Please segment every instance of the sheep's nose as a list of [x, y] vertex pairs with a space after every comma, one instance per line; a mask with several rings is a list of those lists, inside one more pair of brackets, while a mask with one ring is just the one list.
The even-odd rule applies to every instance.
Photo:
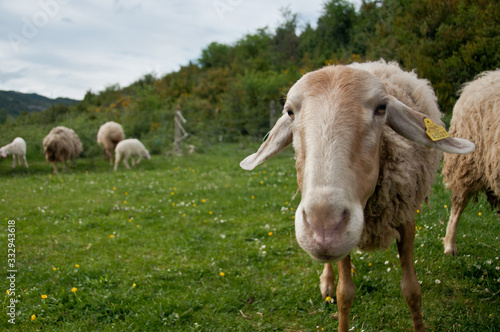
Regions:
[[[320, 208], [316, 209], [312, 208], [309, 212], [303, 211], [303, 221], [309, 226], [313, 236], [314, 241], [322, 248], [326, 249], [339, 240], [345, 232], [351, 216], [349, 209], [345, 208], [334, 210], [325, 211]], [[342, 212], [336, 212], [340, 210]]]

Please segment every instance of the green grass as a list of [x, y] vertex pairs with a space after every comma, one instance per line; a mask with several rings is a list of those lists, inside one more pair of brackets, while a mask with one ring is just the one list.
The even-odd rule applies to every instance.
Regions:
[[[224, 145], [208, 149], [204, 153], [179, 157], [154, 156], [150, 161], [144, 160], [136, 169], [113, 172], [108, 164], [98, 159], [79, 159], [75, 168], [55, 176], [51, 174], [51, 166], [40, 159], [30, 161], [30, 169], [11, 169], [9, 160], [0, 162], [0, 213], [3, 231], [0, 236], [4, 275], [7, 275], [8, 221], [15, 220], [17, 318], [15, 327], [8, 322], [7, 307], [10, 295], [3, 295], [1, 329], [28, 331], [163, 331], [256, 331], [337, 331], [336, 305], [321, 301], [318, 284], [323, 265], [314, 262], [295, 241], [293, 215], [300, 198], [291, 199], [297, 190], [292, 149], [288, 150], [251, 172], [242, 171], [237, 164], [256, 147]], [[495, 331], [500, 327], [500, 270], [499, 249], [500, 223], [482, 196], [477, 203], [471, 202], [461, 220], [458, 238], [458, 257], [444, 256], [442, 242], [449, 214], [449, 195], [438, 178], [431, 201], [432, 208], [424, 206], [416, 216], [418, 230], [415, 245], [416, 272], [422, 284], [424, 320], [430, 331]], [[395, 246], [386, 251], [370, 253], [352, 252], [356, 297], [351, 312], [350, 325], [356, 331], [408, 331], [412, 329], [411, 319], [399, 287], [401, 274]], [[6, 278], [2, 278], [3, 293], [9, 288]]]

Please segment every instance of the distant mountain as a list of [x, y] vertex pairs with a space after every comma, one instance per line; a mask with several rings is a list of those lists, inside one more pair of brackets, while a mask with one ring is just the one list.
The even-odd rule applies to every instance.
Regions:
[[34, 93], [28, 94], [12, 91], [4, 91], [0, 90], [0, 112], [6, 112], [15, 117], [24, 111], [29, 113], [42, 111], [48, 108], [52, 105], [59, 104], [71, 105], [76, 103], [79, 101], [67, 98], [61, 98], [51, 99]]

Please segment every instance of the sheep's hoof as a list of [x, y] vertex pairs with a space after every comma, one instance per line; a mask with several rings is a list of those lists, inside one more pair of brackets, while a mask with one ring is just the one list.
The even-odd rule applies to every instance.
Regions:
[[456, 256], [457, 254], [457, 250], [456, 245], [454, 248], [450, 247], [445, 247], [444, 253], [445, 255], [449, 255]]
[[322, 297], [324, 300], [328, 297], [334, 298], [336, 292], [335, 279], [335, 275], [333, 274], [323, 273], [320, 278], [320, 289]]

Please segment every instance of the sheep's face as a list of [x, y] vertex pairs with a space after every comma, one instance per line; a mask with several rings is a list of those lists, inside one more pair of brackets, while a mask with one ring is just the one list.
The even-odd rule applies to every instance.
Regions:
[[5, 158], [9, 157], [8, 156], [8, 155], [5, 150], [4, 148], [0, 148], [0, 157]]
[[425, 115], [409, 108], [387, 93], [385, 86], [376, 76], [364, 70], [340, 66], [330, 66], [304, 75], [289, 91], [283, 114], [257, 152], [249, 156], [239, 164], [243, 168], [249, 170], [276, 154], [293, 141], [296, 157], [297, 181], [303, 196], [296, 212], [295, 222], [297, 239], [302, 248], [319, 261], [337, 261], [349, 253], [359, 242], [364, 226], [363, 210], [369, 197], [373, 194], [378, 179], [381, 139], [384, 126], [388, 125], [402, 136], [429, 147], [435, 147], [451, 153], [466, 153], [474, 150], [474, 144], [464, 140], [449, 138], [434, 142], [426, 135]]
[[297, 240], [303, 249], [316, 259], [323, 261], [335, 261], [345, 256], [359, 241], [364, 226], [363, 209], [377, 182], [379, 170], [379, 155], [380, 139], [386, 120], [386, 109], [389, 99], [384, 84], [368, 72], [342, 67], [329, 67], [306, 75], [293, 86], [289, 92], [284, 110], [292, 123], [293, 142], [296, 154], [297, 179], [302, 196], [295, 218]]

